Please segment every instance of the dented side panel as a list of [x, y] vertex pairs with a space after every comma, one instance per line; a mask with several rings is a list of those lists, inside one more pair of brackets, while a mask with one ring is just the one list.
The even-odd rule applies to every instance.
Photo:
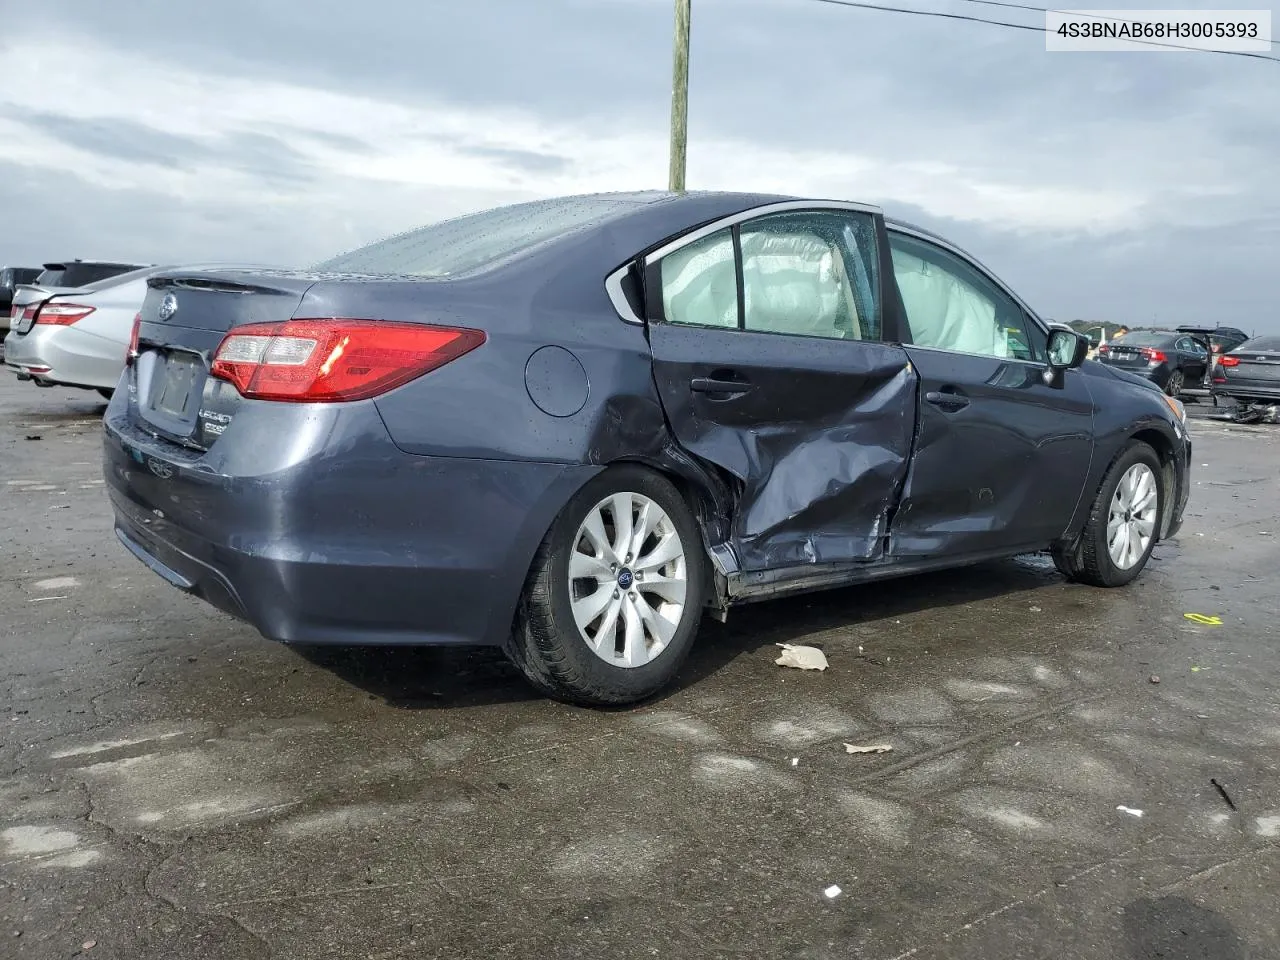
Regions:
[[[881, 555], [889, 516], [905, 478], [916, 416], [916, 377], [902, 348], [880, 343], [653, 324], [649, 330], [656, 384], [672, 431], [687, 452], [721, 469], [735, 480], [739, 500], [731, 524], [732, 543], [743, 573], [797, 565], [874, 560]], [[716, 394], [694, 389], [697, 380], [739, 381], [740, 391]]]
[[1093, 455], [1094, 406], [1085, 375], [1070, 369], [1052, 386], [1044, 381], [1042, 365], [914, 347], [907, 347], [920, 377], [920, 425], [911, 469], [891, 533], [890, 552], [894, 557], [952, 556], [1044, 546], [1064, 534], [1082, 496]]

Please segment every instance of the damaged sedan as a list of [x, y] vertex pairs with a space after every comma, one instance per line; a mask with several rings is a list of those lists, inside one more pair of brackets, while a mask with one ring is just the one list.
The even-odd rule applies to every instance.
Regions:
[[861, 204], [730, 193], [642, 193], [573, 197], [515, 205], [436, 224], [370, 245], [305, 271], [170, 270], [153, 277], [134, 330], [126, 369], [105, 417], [105, 468], [120, 542], [159, 575], [282, 642], [306, 644], [498, 644], [538, 689], [564, 700], [595, 705], [639, 701], [671, 683], [704, 617], [755, 600], [1046, 550], [1066, 577], [1097, 586], [1123, 586], [1140, 574], [1157, 542], [1178, 532], [1187, 500], [1190, 444], [1182, 405], [1142, 378], [1086, 360], [1087, 339], [1047, 323], [977, 261], [941, 238]]

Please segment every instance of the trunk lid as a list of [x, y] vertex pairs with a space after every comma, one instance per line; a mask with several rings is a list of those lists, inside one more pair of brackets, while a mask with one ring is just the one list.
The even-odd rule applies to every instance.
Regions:
[[1148, 358], [1142, 353], [1143, 347], [1123, 346], [1114, 343], [1107, 346], [1108, 350], [1100, 358], [1104, 363], [1127, 369], [1135, 369], [1148, 367]]
[[1236, 351], [1230, 355], [1240, 362], [1233, 366], [1220, 366], [1216, 374], [1220, 377], [1224, 377], [1227, 382], [1249, 381], [1275, 387], [1280, 385], [1280, 352], [1274, 351], [1260, 350], [1249, 352]]
[[19, 285], [15, 290], [9, 317], [9, 328], [19, 334], [26, 334], [34, 324], [34, 317], [40, 306], [53, 297], [62, 294], [70, 292], [75, 288], [49, 287], [30, 285]]
[[151, 277], [140, 313], [137, 356], [128, 376], [130, 418], [142, 428], [188, 448], [206, 451], [225, 430], [243, 399], [232, 385], [208, 376], [214, 354], [226, 333], [242, 324], [285, 321], [293, 317], [307, 290], [320, 278], [308, 272], [239, 268], [222, 268], [214, 270], [174, 270]]

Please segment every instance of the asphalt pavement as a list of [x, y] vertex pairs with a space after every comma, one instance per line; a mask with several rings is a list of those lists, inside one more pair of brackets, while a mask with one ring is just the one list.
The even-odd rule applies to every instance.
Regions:
[[[1132, 588], [1106, 591], [1065, 584], [1044, 558], [1031, 558], [734, 610], [725, 625], [708, 622], [677, 688], [638, 709], [591, 712], [537, 698], [492, 650], [295, 649], [275, 644], [163, 583], [114, 541], [99, 465], [100, 403], [93, 393], [35, 387], [0, 375], [0, 958], [188, 958], [759, 958], [1079, 960], [1253, 960], [1280, 957], [1280, 658], [1275, 568], [1280, 555], [1280, 427], [1194, 422], [1194, 485], [1187, 524]], [[780, 641], [820, 645], [831, 667], [811, 674], [774, 665]], [[884, 753], [848, 753], [844, 744], [892, 747]]]

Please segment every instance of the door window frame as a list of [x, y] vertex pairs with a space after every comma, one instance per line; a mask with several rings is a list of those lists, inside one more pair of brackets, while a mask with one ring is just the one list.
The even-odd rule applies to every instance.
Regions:
[[[891, 289], [884, 278], [892, 265], [884, 230], [886, 222], [881, 208], [875, 205], [848, 201], [791, 200], [764, 204], [723, 217], [694, 228], [633, 258], [607, 276], [605, 289], [616, 311], [625, 322], [643, 326], [647, 322], [664, 322], [660, 298], [657, 273], [662, 259], [688, 245], [720, 231], [732, 228], [736, 267], [738, 277], [739, 327], [697, 327], [703, 329], [777, 336], [796, 336], [792, 334], [742, 330], [742, 260], [737, 228], [750, 221], [782, 213], [827, 213], [852, 212], [870, 216], [875, 230], [878, 264], [879, 288], [876, 292], [880, 317], [880, 337], [873, 339], [853, 340], [848, 342], [899, 344], [903, 343], [900, 311], [890, 300]], [[897, 300], [896, 284], [892, 286], [893, 302]], [[641, 292], [640, 303], [634, 298]]]
[[883, 268], [885, 253], [880, 222], [883, 218], [878, 208], [867, 204], [835, 202], [789, 201], [759, 207], [707, 224], [666, 243], [644, 256], [641, 261], [644, 278], [646, 317], [649, 322], [670, 323], [665, 314], [661, 292], [661, 265], [666, 257], [691, 244], [726, 231], [730, 233], [735, 263], [736, 294], [738, 315], [736, 327], [706, 326], [695, 324], [680, 324], [686, 326], [768, 336], [800, 337], [817, 340], [835, 340], [839, 338], [806, 335], [783, 331], [751, 329], [745, 326], [745, 298], [744, 263], [740, 230], [756, 222], [780, 215], [829, 214], [861, 214], [869, 219], [876, 247], [878, 288], [872, 291], [879, 317], [880, 336], [840, 342], [884, 343], [889, 314], [885, 307]]
[[[1037, 328], [1046, 341], [1051, 331], [1050, 327], [1022, 298], [972, 255], [936, 234], [903, 222], [885, 219], [886, 246], [891, 254], [892, 236], [895, 232], [927, 246], [933, 246], [961, 261], [1013, 301], [1030, 324]], [[1047, 366], [1047, 359], [1026, 359], [1015, 357], [998, 357], [991, 354], [975, 353], [916, 343], [910, 337], [902, 341], [904, 345], [919, 349], [959, 356], [972, 356], [1007, 362], [1027, 364], [1043, 369]], [[902, 331], [910, 331], [910, 323], [902, 306], [895, 274], [890, 275], [894, 277], [893, 292], [902, 312]]]

